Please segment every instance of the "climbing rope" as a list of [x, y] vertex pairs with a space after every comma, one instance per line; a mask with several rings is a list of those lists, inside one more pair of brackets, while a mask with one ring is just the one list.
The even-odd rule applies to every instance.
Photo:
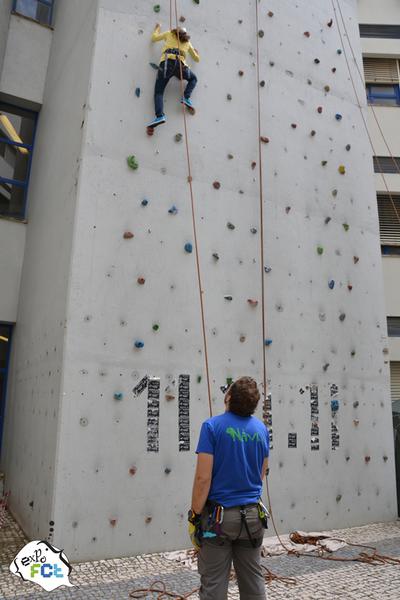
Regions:
[[[185, 106], [182, 102], [182, 109], [184, 128], [184, 133], [188, 174], [188, 179], [190, 194], [193, 231], [197, 273], [198, 285], [200, 304], [203, 342], [208, 396], [210, 418], [212, 415], [212, 407], [211, 390], [208, 355], [208, 348], [205, 322], [203, 297], [204, 291], [202, 285], [197, 233], [195, 210], [195, 204], [192, 180], [192, 169], [191, 164], [189, 140]], [[183, 69], [182, 61], [179, 58], [181, 95], [184, 96]], [[179, 29], [178, 18], [178, 11], [177, 0], [174, 0], [175, 19], [176, 23], [176, 29]], [[172, 0], [170, 0], [170, 12], [172, 16]], [[180, 41], [178, 36], [178, 49], [180, 53]]]
[[171, 598], [174, 600], [185, 600], [194, 594], [198, 592], [200, 588], [194, 589], [187, 593], [182, 595], [172, 591], [168, 591], [164, 582], [160, 580], [155, 580], [157, 581], [152, 582], [148, 588], [138, 588], [130, 592], [129, 595], [130, 598], [138, 599], [143, 598], [148, 598], [148, 594], [157, 594], [157, 600], [162, 600], [166, 598]]
[[[359, 98], [351, 70], [342, 34], [340, 27], [334, 0], [331, 0], [332, 6], [334, 12], [335, 20], [340, 38], [343, 51], [352, 85], [365, 129], [383, 181], [394, 211], [400, 224], [400, 215], [394, 201], [382, 169], [380, 163], [377, 153], [375, 149], [365, 116], [364, 117], [363, 108]], [[358, 65], [350, 40], [345, 23], [339, 2], [339, 0], [337, 0], [338, 9], [339, 9], [345, 32], [353, 57], [355, 63], [361, 79], [364, 86], [364, 79], [359, 69]], [[391, 152], [378, 120], [375, 112], [372, 106], [370, 105], [371, 108], [379, 129], [394, 163], [400, 174], [400, 170]]]

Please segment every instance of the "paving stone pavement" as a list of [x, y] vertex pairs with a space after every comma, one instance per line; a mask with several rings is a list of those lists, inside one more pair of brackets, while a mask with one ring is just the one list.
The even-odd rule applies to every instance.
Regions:
[[[372, 566], [353, 562], [331, 562], [308, 557], [285, 556], [262, 559], [263, 563], [275, 574], [296, 578], [298, 585], [288, 587], [277, 581], [266, 585], [268, 600], [375, 600], [400, 600], [400, 564]], [[153, 580], [162, 579], [170, 590], [183, 594], [199, 586], [199, 578], [196, 572], [178, 563], [166, 560], [160, 553], [119, 559], [105, 560], [73, 564], [70, 580], [77, 587], [71, 588], [63, 587], [51, 592], [51, 600], [128, 600], [131, 589], [147, 587]], [[29, 582], [23, 582], [9, 572], [9, 564], [27, 541], [19, 527], [8, 514], [5, 524], [0, 530], [0, 600], [32, 600], [37, 598], [48, 597], [50, 593]], [[334, 531], [331, 536], [342, 538], [351, 543], [367, 544], [376, 547], [379, 553], [400, 558], [400, 520]], [[228, 596], [229, 600], [240, 599], [236, 583], [231, 583]], [[353, 556], [361, 550], [349, 546], [340, 551], [341, 556]], [[156, 598], [156, 595], [147, 594], [146, 599]], [[195, 593], [190, 599], [199, 599]]]

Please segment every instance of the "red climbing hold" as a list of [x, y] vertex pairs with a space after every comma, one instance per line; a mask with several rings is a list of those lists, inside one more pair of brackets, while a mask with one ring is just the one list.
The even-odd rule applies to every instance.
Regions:
[[251, 166], [251, 167], [253, 171], [256, 167], [257, 163], [254, 161], [252, 161]]
[[352, 284], [348, 284], [347, 286], [349, 291], [351, 291], [353, 288]]
[[323, 107], [322, 106], [318, 106], [317, 111], [320, 115], [321, 114], [323, 110]]
[[305, 37], [309, 38], [310, 36], [311, 35], [309, 31], [305, 31], [304, 34]]
[[124, 239], [131, 239], [135, 236], [134, 235], [132, 232], [128, 231], [126, 231], [123, 236]]
[[133, 466], [129, 469], [129, 473], [132, 477], [133, 476], [136, 474], [137, 470], [138, 469], [134, 466]]
[[258, 301], [254, 299], [249, 299], [247, 300], [250, 305], [250, 306], [255, 307], [258, 305]]
[[269, 143], [269, 139], [270, 138], [263, 136], [260, 137], [261, 142], [265, 143]]
[[221, 185], [219, 181], [214, 181], [213, 184], [214, 189], [220, 189]]
[[144, 277], [140, 277], [137, 279], [137, 283], [140, 285], [144, 285], [145, 283], [145, 279]]

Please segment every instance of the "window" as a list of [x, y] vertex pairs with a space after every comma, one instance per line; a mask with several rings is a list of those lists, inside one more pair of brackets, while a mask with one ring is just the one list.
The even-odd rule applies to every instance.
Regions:
[[52, 17], [54, 0], [14, 0], [13, 11], [24, 16], [28, 17], [45, 25], [52, 25]]
[[369, 24], [359, 24], [360, 34], [361, 38], [379, 38], [400, 39], [400, 25], [391, 25]]
[[387, 317], [387, 321], [388, 335], [390, 337], [400, 337], [400, 317]]
[[380, 237], [381, 245], [396, 246], [400, 246], [400, 196], [383, 194], [378, 194], [377, 198], [380, 232]]
[[[391, 391], [391, 396], [392, 402], [396, 402], [396, 401], [400, 403], [400, 361], [391, 361], [390, 364]], [[400, 404], [399, 407], [400, 410]]]
[[399, 63], [397, 59], [383, 58], [374, 58], [364, 57], [363, 60], [368, 102], [375, 105], [395, 106], [400, 105], [399, 70]]
[[24, 218], [27, 192], [37, 114], [31, 111], [21, 109], [0, 102], [0, 215], [16, 218]]
[[1, 449], [1, 445], [3, 429], [6, 397], [7, 379], [9, 362], [12, 326], [0, 323], [0, 451]]
[[375, 156], [373, 157], [374, 165], [374, 169], [375, 173], [381, 173], [400, 174], [400, 157]]

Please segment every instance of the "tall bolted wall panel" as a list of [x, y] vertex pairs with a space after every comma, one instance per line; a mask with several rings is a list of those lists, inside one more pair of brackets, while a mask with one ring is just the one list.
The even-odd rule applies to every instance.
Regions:
[[[371, 152], [346, 63], [348, 43], [343, 48], [331, 2], [264, 0], [258, 3], [260, 21], [257, 33], [254, 1], [226, 3], [179, 1], [178, 10], [202, 59], [193, 68], [199, 80], [192, 98], [198, 112], [187, 120], [214, 415], [224, 409], [220, 386], [244, 373], [262, 381], [261, 267], [265, 266], [266, 353], [270, 398], [263, 410], [273, 429], [270, 484], [275, 518], [281, 531], [326, 529], [394, 518], [396, 507], [382, 274]], [[200, 424], [209, 416], [196, 261], [184, 136], [179, 80], [171, 80], [166, 92], [167, 122], [148, 138], [145, 126], [153, 117], [153, 87], [162, 45], [149, 41], [156, 20], [169, 28], [170, 2], [162, 0], [159, 14], [139, 0], [100, 0], [79, 180], [65, 338], [61, 408], [53, 506], [54, 540], [73, 559], [100, 558], [187, 547], [186, 525]], [[264, 178], [264, 265], [260, 265], [260, 224], [257, 107], [258, 91], [261, 106], [262, 166]], [[340, 1], [349, 38], [361, 64], [355, 0]], [[350, 60], [356, 90], [365, 113], [365, 90]], [[256, 75], [256, 37], [260, 44], [260, 87]]]

